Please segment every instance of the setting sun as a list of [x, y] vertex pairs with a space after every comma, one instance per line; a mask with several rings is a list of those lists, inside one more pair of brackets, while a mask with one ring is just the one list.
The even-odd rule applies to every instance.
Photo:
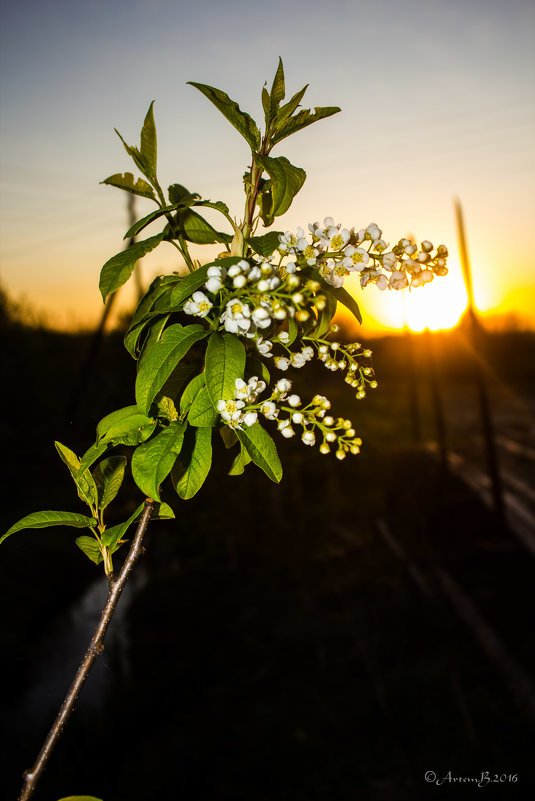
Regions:
[[414, 290], [400, 298], [403, 309], [404, 322], [412, 331], [420, 332], [426, 329], [435, 330], [448, 329], [453, 327], [457, 324], [467, 305], [467, 293], [461, 276], [457, 273], [450, 273], [447, 278], [439, 282], [434, 282], [430, 285], [426, 286], [424, 291]]
[[458, 323], [467, 306], [467, 294], [458, 260], [454, 257], [450, 257], [449, 265], [450, 271], [446, 277], [435, 279], [432, 283], [403, 292], [390, 291], [380, 292], [375, 288], [365, 289], [368, 294], [365, 299], [356, 282], [352, 282], [350, 291], [371, 315], [367, 314], [367, 322], [384, 329], [402, 329], [406, 327], [417, 333], [427, 328], [433, 331], [452, 328]]

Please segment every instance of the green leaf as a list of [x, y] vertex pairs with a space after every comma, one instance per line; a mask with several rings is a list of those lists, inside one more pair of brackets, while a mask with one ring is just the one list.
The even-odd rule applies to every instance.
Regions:
[[155, 437], [136, 448], [132, 457], [131, 467], [134, 480], [139, 488], [146, 496], [159, 501], [159, 487], [170, 472], [181, 450], [186, 424], [177, 422], [164, 429]]
[[181, 364], [176, 367], [155, 397], [154, 402], [158, 404], [158, 415], [162, 417], [160, 404], [165, 397], [177, 402], [183, 388], [194, 373], [198, 372], [201, 367], [201, 362], [195, 362], [191, 364]]
[[306, 172], [302, 169], [294, 166], [284, 157], [274, 158], [255, 154], [255, 159], [270, 176], [271, 180], [271, 184], [272, 206], [270, 210], [270, 217], [280, 216], [288, 210], [294, 197], [302, 187], [306, 178]]
[[139, 414], [139, 410], [136, 405], [130, 405], [119, 409], [108, 414], [98, 422], [96, 429], [97, 441], [102, 439], [108, 430], [117, 423], [133, 415]]
[[297, 337], [299, 332], [299, 328], [297, 322], [293, 316], [288, 319], [288, 329], [289, 339], [287, 344], [290, 345], [295, 341]]
[[153, 113], [153, 109], [154, 101], [152, 101], [146, 115], [141, 133], [140, 142], [140, 153], [144, 163], [146, 165], [147, 177], [155, 179], [157, 171], [157, 142], [156, 131]]
[[128, 145], [122, 136], [117, 129], [114, 129], [116, 133], [121, 140], [126, 151], [130, 157], [131, 157], [138, 168], [149, 180], [151, 176], [148, 174], [149, 170], [142, 157], [140, 152], [137, 147]]
[[[129, 328], [126, 333], [124, 339], [124, 344], [126, 349], [134, 359], [138, 359], [143, 348], [142, 339], [147, 332], [146, 330], [150, 325], [156, 321], [156, 318], [162, 318], [162, 313], [157, 311], [146, 312], [144, 317], [136, 324], [131, 323]], [[168, 315], [164, 315], [165, 321], [168, 319]]]
[[179, 204], [173, 204], [153, 211], [133, 224], [126, 233], [123, 238], [124, 239], [132, 238], [142, 231], [147, 226], [160, 217], [167, 215], [176, 210], [179, 206]]
[[[130, 525], [138, 519], [143, 511], [145, 503], [141, 503], [127, 521], [112, 527], [106, 529], [101, 538], [102, 544], [108, 548], [112, 554], [120, 547], [120, 543], [127, 531]], [[168, 504], [164, 503], [156, 503], [150, 520], [171, 519], [175, 517], [174, 512]]]
[[193, 497], [202, 486], [207, 477], [210, 470], [212, 458], [212, 446], [211, 442], [212, 432], [212, 428], [195, 428], [195, 438], [190, 458], [186, 466], [182, 468], [180, 477], [176, 472], [173, 476], [176, 490], [179, 496], [183, 499], [189, 499]]
[[194, 82], [188, 82], [208, 98], [247, 141], [252, 150], [257, 150], [260, 146], [260, 133], [255, 122], [247, 113], [242, 111], [237, 103], [229, 98], [227, 94], [220, 90], [210, 86]]
[[194, 324], [184, 327], [179, 324], [174, 324], [165, 329], [159, 341], [155, 343], [142, 359], [136, 381], [135, 393], [138, 407], [144, 413], [148, 413], [153, 400], [180, 361], [186, 354], [195, 342], [205, 337], [208, 332], [202, 326]]
[[90, 517], [76, 513], [56, 511], [41, 511], [26, 516], [13, 525], [5, 534], [0, 537], [0, 543], [4, 541], [9, 536], [21, 530], [26, 529], [42, 528], [56, 526], [70, 526], [78, 528], [84, 528], [96, 525], [96, 521]]
[[107, 449], [109, 443], [100, 444], [96, 441], [83, 455], [80, 463], [79, 474], [82, 474], [92, 466], [96, 460], [100, 458]]
[[102, 554], [97, 540], [93, 537], [84, 535], [79, 537], [75, 541], [76, 544], [89, 559], [97, 565], [103, 560]]
[[128, 172], [123, 174], [115, 174], [103, 180], [99, 183], [119, 188], [135, 195], [151, 199], [158, 202], [153, 189], [147, 182], [140, 178], [135, 181], [132, 173]]
[[331, 116], [342, 110], [338, 107], [315, 107], [313, 113], [309, 110], [302, 110], [296, 115], [286, 120], [282, 125], [278, 126], [275, 134], [271, 140], [272, 146], [283, 139], [315, 122], [327, 117]]
[[191, 273], [179, 278], [179, 281], [172, 287], [168, 296], [160, 302], [156, 302], [156, 307], [160, 310], [177, 310], [183, 303], [188, 298], [196, 291], [202, 287], [207, 279], [207, 272], [210, 265], [203, 266]]
[[112, 553], [119, 547], [118, 543], [123, 537], [130, 525], [138, 519], [143, 511], [144, 507], [144, 502], [137, 507], [137, 508], [125, 522], [106, 529], [102, 535], [101, 538], [102, 545], [109, 548], [110, 552]]
[[229, 449], [235, 445], [238, 441], [235, 430], [226, 425], [219, 429], [219, 432], [224, 444], [226, 449]]
[[325, 296], [326, 302], [325, 308], [318, 314], [318, 323], [314, 330], [313, 337], [322, 337], [329, 329], [331, 322], [336, 311], [337, 301], [331, 294], [327, 293]]
[[116, 496], [123, 482], [127, 461], [126, 457], [115, 455], [107, 458], [101, 461], [94, 470], [92, 474], [98, 491], [98, 507], [102, 510], [106, 508]]
[[193, 377], [185, 388], [180, 400], [180, 411], [182, 419], [186, 417], [197, 395], [205, 384], [205, 377], [204, 372]]
[[247, 359], [245, 373], [245, 378], [247, 379], [253, 376], [261, 377], [268, 386], [270, 382], [270, 373], [265, 363], [258, 358], [253, 356], [248, 356]]
[[199, 199], [201, 196], [197, 193], [192, 193], [183, 186], [179, 184], [173, 184], [168, 187], [168, 196], [171, 204], [184, 205]]
[[258, 422], [252, 426], [243, 430], [235, 430], [241, 444], [256, 465], [261, 468], [268, 477], [274, 482], [278, 483], [282, 477], [282, 468], [275, 444], [270, 435], [263, 428]]
[[228, 243], [232, 240], [232, 236], [222, 232], [219, 232], [200, 215], [196, 212], [189, 208], [177, 211], [177, 217], [178, 227], [185, 239], [196, 244]]
[[295, 94], [288, 103], [283, 106], [278, 110], [276, 119], [279, 124], [277, 128], [291, 116], [299, 105], [308, 87], [308, 83], [304, 88]]
[[362, 324], [362, 317], [357, 303], [351, 294], [342, 287], [336, 288], [324, 285], [322, 289], [324, 293], [333, 297], [337, 301], [341, 303], [349, 309], [360, 324]]
[[155, 344], [161, 340], [168, 321], [170, 316], [170, 313], [164, 314], [159, 312], [157, 316], [150, 320], [147, 326], [146, 335], [143, 342], [138, 362], [137, 369], [138, 373], [140, 370], [144, 360], [151, 351]]
[[[130, 328], [138, 324], [144, 320], [146, 316], [153, 308], [155, 303], [164, 293], [169, 292], [172, 287], [169, 286], [169, 282], [165, 281], [165, 276], [157, 276], [152, 282], [148, 289], [140, 300], [131, 319]], [[174, 276], [175, 280], [179, 280], [179, 276]]]
[[246, 449], [242, 445], [238, 454], [235, 458], [227, 475], [235, 476], [242, 475], [245, 468], [252, 460], [249, 454]]
[[172, 508], [166, 503], [162, 502], [155, 505], [155, 508], [151, 518], [153, 520], [162, 520], [173, 519], [175, 518], [175, 514]]
[[114, 292], [122, 286], [128, 280], [134, 269], [136, 262], [157, 247], [162, 241], [164, 234], [161, 233], [148, 239], [133, 244], [129, 247], [117, 254], [105, 263], [101, 270], [99, 288], [104, 302], [108, 295]]
[[264, 85], [261, 93], [261, 97], [265, 120], [266, 130], [269, 125], [270, 121], [270, 95]]
[[254, 252], [263, 257], [268, 257], [272, 255], [275, 250], [279, 247], [280, 243], [279, 235], [283, 232], [275, 231], [271, 231], [262, 236], [252, 237], [248, 240], [248, 242]]
[[188, 422], [191, 426], [198, 427], [213, 427], [217, 422], [219, 418], [219, 414], [214, 408], [207, 389], [203, 383], [191, 406], [188, 415]]
[[281, 59], [279, 56], [279, 62], [272, 86], [270, 96], [270, 119], [274, 118], [280, 103], [285, 98], [285, 85], [283, 64]]
[[157, 421], [141, 412], [137, 406], [128, 406], [111, 413], [101, 420], [97, 427], [97, 439], [100, 446], [108, 443], [130, 445], [137, 445], [147, 439], [153, 433]]
[[234, 399], [235, 387], [236, 378], [243, 378], [246, 354], [244, 346], [240, 339], [229, 333], [221, 334], [215, 331], [210, 337], [206, 351], [205, 364], [206, 387], [214, 408], [217, 408], [218, 401], [222, 399]]
[[198, 200], [192, 205], [211, 208], [219, 211], [225, 215], [229, 215], [229, 206], [222, 201]]
[[80, 464], [80, 460], [74, 452], [57, 441], [54, 444], [61, 458], [69, 470], [77, 488], [78, 495], [82, 501], [90, 507], [97, 505], [98, 497], [97, 489], [91, 473], [87, 470], [79, 473]]
[[[164, 276], [159, 276], [154, 279], [146, 293], [140, 300], [132, 318], [124, 339], [124, 343], [127, 350], [135, 359], [138, 357], [140, 349], [138, 344], [147, 326], [160, 312], [151, 310], [159, 299], [172, 291], [173, 285], [166, 281]], [[174, 281], [180, 280], [179, 276], [173, 276]]]

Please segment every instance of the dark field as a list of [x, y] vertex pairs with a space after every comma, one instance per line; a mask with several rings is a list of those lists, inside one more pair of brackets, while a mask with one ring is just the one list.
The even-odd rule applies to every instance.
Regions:
[[[362, 455], [342, 462], [276, 436], [286, 470], [281, 486], [273, 485], [252, 466], [241, 479], [225, 476], [231, 460], [222, 447], [212, 478], [191, 502], [168, 496], [177, 520], [151, 524], [144, 554], [107, 640], [107, 647], [46, 770], [35, 801], [54, 801], [66, 795], [88, 793], [108, 801], [183, 799], [189, 801], [384, 801], [443, 798], [534, 798], [535, 651], [533, 597], [535, 566], [533, 539], [535, 336], [528, 333], [486, 335], [477, 350], [491, 399], [505, 498], [523, 511], [524, 529], [507, 506], [507, 528], [484, 501], [488, 487], [472, 354], [462, 333], [413, 337], [413, 368], [408, 358], [410, 341], [402, 336], [372, 343], [379, 388], [357, 403], [346, 385], [319, 365], [301, 373], [302, 395], [324, 391], [338, 412], [351, 418], [364, 441]], [[3, 673], [1, 799], [15, 799], [23, 770], [31, 765], [83, 652], [103, 588], [99, 571], [74, 547], [74, 529], [17, 533], [1, 547]], [[130, 403], [134, 366], [116, 334], [106, 338], [73, 415], [65, 413], [89, 340], [21, 326], [3, 321], [5, 382], [2, 397], [3, 479], [2, 532], [22, 515], [40, 509], [82, 510], [52, 443], [57, 438], [79, 453], [91, 443], [96, 422], [111, 409]], [[122, 520], [138, 502], [133, 487], [127, 487], [116, 515]], [[437, 442], [437, 415], [444, 434], [441, 445], [454, 469], [446, 469], [428, 441]], [[435, 371], [439, 404], [433, 402], [431, 370]], [[445, 781], [439, 786], [424, 779], [429, 770]], [[490, 783], [468, 782], [487, 772]]]

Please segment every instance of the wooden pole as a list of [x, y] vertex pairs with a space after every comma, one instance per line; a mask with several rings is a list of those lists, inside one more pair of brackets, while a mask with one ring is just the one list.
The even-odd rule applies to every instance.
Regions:
[[[500, 473], [494, 428], [486, 384], [480, 362], [476, 356], [473, 361], [474, 375], [478, 397], [483, 432], [488, 473], [491, 481], [491, 487], [494, 506], [497, 517], [502, 529], [507, 527], [506, 513], [504, 499], [503, 485]], [[474, 354], [481, 354], [483, 347], [483, 329], [477, 315], [473, 292], [473, 285], [461, 204], [458, 198], [455, 202], [455, 211], [459, 244], [460, 257], [468, 299], [468, 309], [470, 337]]]

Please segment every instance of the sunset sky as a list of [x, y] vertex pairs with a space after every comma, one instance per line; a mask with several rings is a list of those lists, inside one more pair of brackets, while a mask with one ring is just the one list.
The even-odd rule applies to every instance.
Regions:
[[[280, 55], [284, 61], [288, 95], [310, 83], [303, 105], [341, 105], [342, 113], [308, 128], [280, 145], [275, 152], [308, 171], [306, 184], [277, 228], [291, 230], [330, 215], [347, 227], [378, 223], [389, 243], [409, 234], [449, 246], [451, 274], [403, 300], [397, 293], [354, 288], [369, 327], [401, 325], [405, 313], [413, 325], [453, 325], [464, 304], [453, 209], [455, 196], [463, 205], [477, 304], [482, 311], [510, 315], [533, 327], [535, 303], [535, 4], [530, 0], [387, 0], [368, 2], [303, 0], [262, 2], [240, 0], [183, 2], [175, 0], [19, 0], [16, 4], [0, 0], [0, 281], [14, 300], [25, 299], [59, 328], [94, 324], [102, 308], [97, 279], [103, 262], [120, 250], [126, 226], [126, 199], [119, 190], [98, 185], [108, 175], [133, 169], [112, 128], [116, 127], [131, 144], [138, 144], [141, 123], [153, 98], [159, 138], [159, 173], [162, 186], [178, 181], [207, 198], [225, 200], [237, 217], [243, 212], [241, 177], [248, 162], [247, 144], [207, 100], [185, 82], [192, 80], [220, 87], [260, 122], [260, 90], [265, 80], [271, 81]], [[174, 248], [165, 244], [142, 263], [143, 279], [180, 266]], [[138, 202], [139, 217], [153, 207]], [[121, 303], [128, 306], [131, 295], [125, 290]]]

